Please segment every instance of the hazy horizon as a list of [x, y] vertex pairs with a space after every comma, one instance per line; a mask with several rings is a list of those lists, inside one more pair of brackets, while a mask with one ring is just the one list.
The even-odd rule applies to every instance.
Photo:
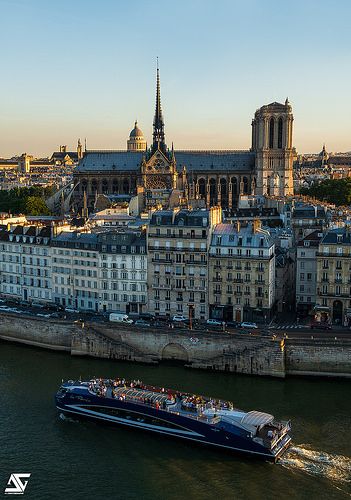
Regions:
[[161, 95], [167, 145], [180, 149], [249, 149], [251, 142], [251, 120], [257, 108], [274, 101], [284, 102], [287, 96], [294, 108], [294, 145], [299, 153], [318, 153], [325, 142], [327, 151], [342, 152], [351, 151], [350, 125], [351, 103], [349, 96], [351, 35], [348, 24], [351, 14], [351, 5], [345, 0], [339, 0], [337, 7], [329, 0], [304, 2], [300, 0], [288, 5], [275, 0], [221, 1], [182, 0], [172, 5], [156, 0], [127, 3], [104, 0], [100, 2], [77, 0], [72, 4], [65, 0], [50, 3], [43, 0], [0, 0], [2, 23], [0, 38], [3, 46], [0, 112], [0, 157], [11, 157], [26, 152], [37, 157], [48, 156], [62, 144], [75, 151], [78, 138], [87, 140], [88, 149], [126, 149], [126, 142], [136, 118], [149, 144], [151, 139], [154, 108], [156, 55], [160, 60]]

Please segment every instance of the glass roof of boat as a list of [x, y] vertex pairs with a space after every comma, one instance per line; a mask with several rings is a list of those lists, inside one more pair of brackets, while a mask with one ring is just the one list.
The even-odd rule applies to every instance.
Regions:
[[121, 387], [114, 388], [114, 393], [120, 396], [124, 395], [129, 398], [144, 400], [146, 397], [153, 403], [157, 402], [162, 403], [168, 399], [168, 395], [164, 393], [158, 393], [150, 391], [145, 390], [126, 388]]
[[243, 416], [240, 421], [243, 424], [245, 424], [257, 427], [271, 422], [274, 420], [274, 416], [267, 413], [255, 411], [250, 411]]

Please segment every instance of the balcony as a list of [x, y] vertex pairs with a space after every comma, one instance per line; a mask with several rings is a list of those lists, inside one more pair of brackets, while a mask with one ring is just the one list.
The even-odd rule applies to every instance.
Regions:
[[[222, 291], [220, 290], [215, 290], [212, 292], [216, 295], [221, 295]], [[201, 303], [201, 300], [200, 301]]]
[[255, 284], [258, 285], [264, 285], [265, 284], [265, 280], [255, 280]]
[[222, 278], [218, 277], [214, 277], [216, 278], [213, 278], [213, 282], [222, 282]]
[[255, 293], [255, 297], [262, 298], [264, 298], [264, 294], [262, 293]]
[[220, 269], [223, 267], [220, 265], [214, 265], [214, 269]]
[[234, 294], [236, 296], [242, 296], [243, 293], [241, 292], [235, 291]]
[[323, 278], [322, 277], [321, 282], [325, 283], [329, 283], [329, 279], [327, 278]]
[[152, 258], [152, 262], [155, 263], [172, 263], [174, 262], [173, 259], [161, 258]]
[[233, 280], [234, 283], [243, 283], [243, 279], [235, 278]]

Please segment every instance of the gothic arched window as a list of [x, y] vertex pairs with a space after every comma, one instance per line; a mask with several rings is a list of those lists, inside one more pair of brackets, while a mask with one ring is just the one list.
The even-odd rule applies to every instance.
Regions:
[[107, 179], [103, 179], [102, 182], [102, 193], [104, 194], [108, 194], [108, 181]]
[[278, 121], [278, 148], [280, 149], [282, 148], [283, 138], [283, 119], [280, 117]]
[[248, 178], [247, 177], [243, 177], [243, 194], [248, 194], [249, 188]]
[[129, 194], [129, 180], [125, 178], [123, 181], [123, 194]]
[[269, 125], [269, 148], [274, 148], [274, 128], [275, 122], [274, 124], [274, 119], [273, 116], [270, 120]]
[[200, 178], [198, 182], [199, 190], [199, 194], [201, 198], [205, 198], [206, 196], [206, 183], [204, 178]]

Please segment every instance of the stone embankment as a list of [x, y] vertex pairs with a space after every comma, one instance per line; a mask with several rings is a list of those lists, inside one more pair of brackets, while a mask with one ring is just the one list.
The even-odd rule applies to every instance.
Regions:
[[127, 327], [123, 325], [108, 323], [75, 323], [68, 321], [12, 314], [0, 314], [0, 339], [24, 343], [43, 348], [67, 351], [75, 355], [158, 364], [163, 360], [177, 360], [183, 362], [188, 367], [254, 375], [269, 376], [283, 378], [289, 375], [324, 376], [351, 378], [351, 339], [286, 339], [238, 333], [228, 334], [215, 332], [209, 333], [185, 331], [140, 329]]

